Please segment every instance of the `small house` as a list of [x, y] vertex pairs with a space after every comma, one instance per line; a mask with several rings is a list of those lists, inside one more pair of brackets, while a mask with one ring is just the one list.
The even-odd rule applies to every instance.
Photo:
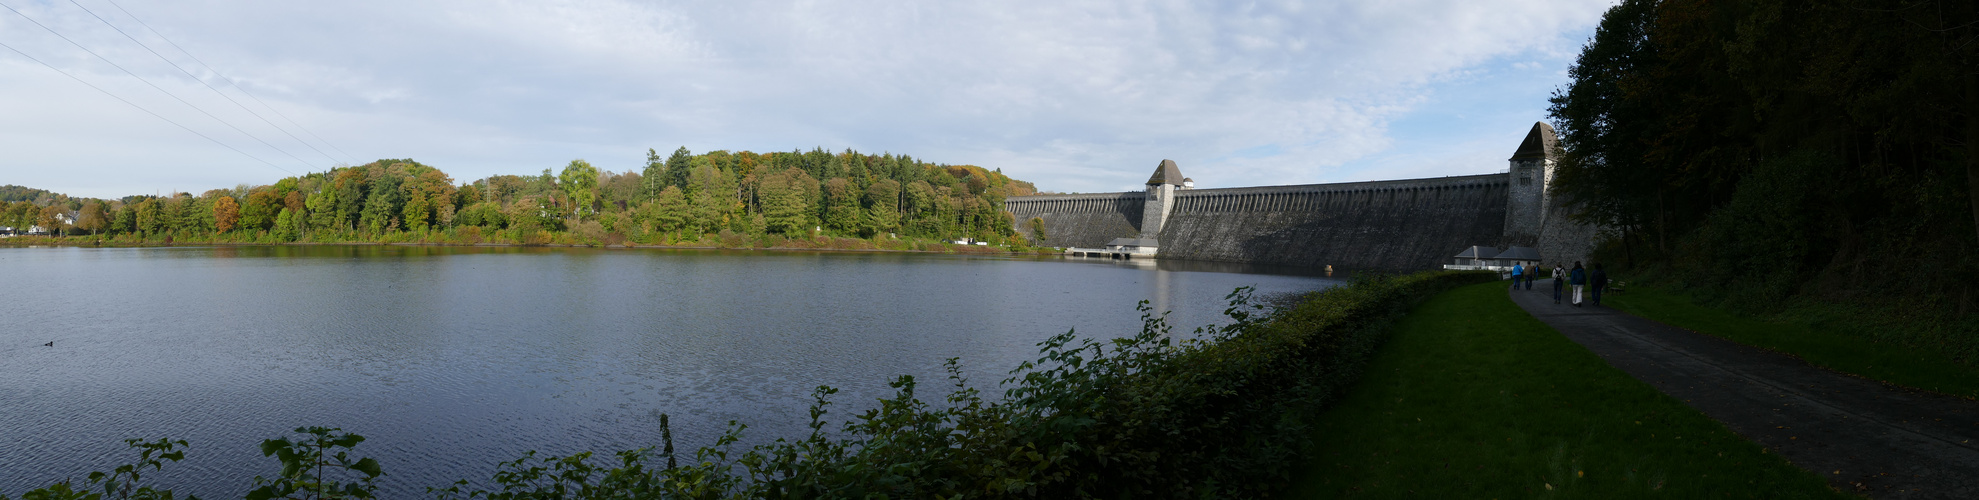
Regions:
[[1492, 258], [1498, 266], [1506, 268], [1521, 266], [1530, 269], [1538, 265], [1542, 258], [1538, 251], [1534, 248], [1519, 246], [1512, 246]]
[[1475, 269], [1483, 269], [1496, 265], [1495, 257], [1502, 252], [1499, 248], [1487, 246], [1471, 246], [1456, 255], [1453, 264], [1460, 266], [1471, 266]]
[[1158, 252], [1158, 240], [1150, 238], [1116, 238], [1105, 245], [1104, 249], [1109, 252], [1128, 255], [1145, 255], [1152, 256]]

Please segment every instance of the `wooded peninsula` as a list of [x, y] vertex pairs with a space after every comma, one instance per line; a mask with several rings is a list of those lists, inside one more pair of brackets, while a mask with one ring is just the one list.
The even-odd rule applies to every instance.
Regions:
[[1034, 194], [1035, 186], [978, 166], [929, 163], [904, 155], [814, 150], [767, 153], [716, 151], [696, 155], [682, 146], [667, 157], [650, 148], [643, 171], [605, 172], [580, 159], [533, 176], [497, 175], [461, 184], [438, 168], [409, 159], [389, 159], [286, 178], [269, 185], [213, 189], [200, 194], [139, 195], [110, 200], [74, 197], [20, 186], [0, 186], [0, 224], [23, 234], [33, 228], [52, 236], [87, 237], [94, 242], [121, 244], [178, 243], [378, 243], [627, 245], [631, 244], [744, 247], [867, 247], [922, 249], [923, 241], [973, 240], [1024, 247], [1001, 203], [1007, 197]]

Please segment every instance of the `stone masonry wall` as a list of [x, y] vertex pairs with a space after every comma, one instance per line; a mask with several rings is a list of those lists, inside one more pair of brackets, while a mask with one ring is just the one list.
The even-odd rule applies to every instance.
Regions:
[[1545, 224], [1534, 246], [1542, 256], [1544, 265], [1558, 264], [1569, 269], [1576, 260], [1590, 266], [1588, 255], [1593, 251], [1600, 228], [1590, 225], [1577, 223], [1569, 219], [1569, 210], [1561, 205], [1549, 206], [1545, 218]]
[[1535, 247], [1546, 220], [1546, 206], [1545, 187], [1550, 180], [1550, 162], [1538, 159], [1511, 160], [1507, 216], [1505, 231], [1505, 244]]
[[1160, 258], [1337, 268], [1408, 270], [1433, 268], [1467, 246], [1500, 244], [1505, 232], [1508, 178], [1504, 173], [1472, 176], [1354, 183], [1176, 191], [1176, 204], [1160, 235]]
[[1013, 214], [1017, 231], [1027, 238], [1032, 238], [1031, 218], [1042, 218], [1044, 222], [1046, 241], [1034, 243], [1054, 247], [1098, 248], [1117, 238], [1134, 238], [1139, 236], [1146, 194], [1137, 192], [1091, 194], [1026, 196], [1009, 198], [1005, 203], [1006, 210]]

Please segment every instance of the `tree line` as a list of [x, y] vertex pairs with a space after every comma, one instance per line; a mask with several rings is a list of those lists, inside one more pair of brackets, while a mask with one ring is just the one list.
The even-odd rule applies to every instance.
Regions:
[[[75, 199], [59, 196], [9, 203], [0, 212], [0, 225], [51, 227], [68, 234], [133, 235], [139, 237], [233, 235], [276, 241], [331, 241], [375, 239], [382, 236], [444, 232], [504, 233], [521, 242], [541, 233], [571, 233], [589, 241], [654, 243], [696, 240], [715, 233], [797, 236], [831, 235], [870, 238], [885, 236], [1006, 241], [1014, 234], [1011, 217], [1002, 207], [1003, 198], [1035, 193], [1033, 185], [978, 166], [936, 164], [901, 155], [814, 150], [767, 153], [716, 151], [696, 155], [682, 147], [665, 156], [650, 148], [643, 170], [606, 172], [581, 159], [534, 176], [498, 175], [460, 184], [440, 169], [409, 159], [391, 159], [282, 179], [271, 185], [214, 189], [199, 195], [133, 196], [115, 200]], [[72, 214], [73, 224], [63, 225], [58, 214]]]
[[1604, 261], [1662, 267], [1704, 296], [1764, 310], [1803, 298], [1850, 304], [1905, 301], [1903, 309], [1966, 318], [1979, 307], [1979, 141], [1979, 3], [1930, 0], [1758, 0], [1742, 2], [1626, 0], [1609, 10], [1569, 73], [1572, 81], [1551, 98], [1550, 114], [1559, 129], [1562, 158], [1555, 189], [1582, 218], [1616, 230]]

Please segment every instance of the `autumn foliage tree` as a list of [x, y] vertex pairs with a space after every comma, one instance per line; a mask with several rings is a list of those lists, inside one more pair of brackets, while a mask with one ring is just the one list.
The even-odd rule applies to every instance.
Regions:
[[223, 233], [231, 231], [237, 227], [240, 219], [240, 207], [231, 197], [221, 196], [213, 201], [213, 214], [216, 230]]

